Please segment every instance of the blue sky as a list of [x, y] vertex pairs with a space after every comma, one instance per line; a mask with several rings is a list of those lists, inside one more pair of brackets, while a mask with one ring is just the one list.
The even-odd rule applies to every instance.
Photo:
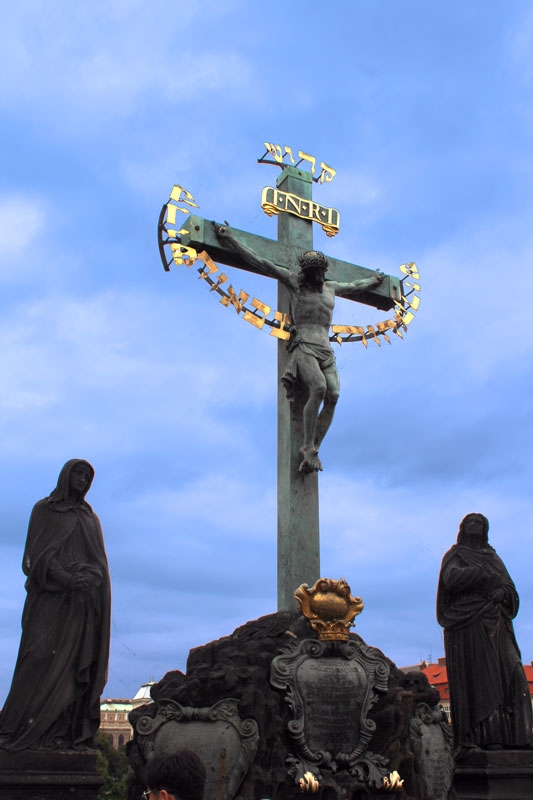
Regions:
[[[421, 272], [421, 307], [403, 342], [336, 347], [342, 390], [336, 418], [322, 449], [320, 486], [322, 575], [345, 578], [366, 603], [355, 630], [401, 666], [444, 654], [441, 633], [434, 619], [434, 598], [441, 557], [455, 540], [459, 520], [471, 510], [487, 514], [491, 524], [490, 537], [518, 586], [522, 605], [515, 626], [525, 662], [533, 660], [532, 520], [531, 314], [533, 238], [533, 10], [520, 0], [507, 5], [413, 0], [343, 0], [327, 6], [314, 0], [270, 3], [95, 0], [91, 4], [23, 0], [0, 11], [0, 241], [1, 499], [0, 618], [4, 640], [0, 660], [0, 697], [7, 694], [18, 647], [24, 590], [20, 565], [30, 507], [53, 489], [61, 465], [72, 456], [88, 459], [97, 471], [89, 499], [102, 521], [113, 581], [114, 608], [108, 697], [131, 697], [142, 682], [185, 667], [186, 652], [276, 608], [276, 357], [274, 340], [225, 311], [185, 267], [163, 272], [156, 243], [156, 219], [175, 182], [192, 192], [203, 215], [275, 239], [277, 224], [260, 210], [261, 189], [274, 183], [278, 170], [257, 163], [267, 141], [304, 150], [338, 170], [333, 182], [315, 187], [315, 199], [341, 212], [341, 231], [333, 240], [315, 230], [315, 245], [330, 255], [397, 275], [399, 264], [416, 260]], [[240, 274], [234, 283], [275, 306], [273, 282]], [[339, 323], [366, 324], [375, 318], [367, 306], [339, 305]]]

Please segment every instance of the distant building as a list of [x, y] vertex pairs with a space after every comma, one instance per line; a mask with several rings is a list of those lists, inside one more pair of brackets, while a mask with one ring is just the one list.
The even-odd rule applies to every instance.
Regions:
[[445, 657], [441, 657], [436, 664], [426, 664], [421, 670], [426, 676], [430, 685], [438, 691], [440, 696], [441, 706], [450, 722], [450, 703], [447, 670]]
[[100, 732], [108, 736], [113, 747], [117, 748], [124, 745], [133, 738], [133, 730], [128, 721], [128, 715], [131, 710], [139, 706], [152, 702], [150, 695], [150, 690], [155, 681], [151, 680], [140, 688], [133, 699], [102, 699], [100, 705]]
[[[445, 657], [440, 657], [437, 663], [426, 663], [424, 660], [417, 665], [401, 668], [403, 672], [414, 671], [422, 671], [426, 676], [430, 685], [439, 692], [442, 707], [450, 721], [450, 703], [448, 679]], [[531, 664], [523, 666], [529, 688], [530, 695], [533, 707], [533, 661]]]

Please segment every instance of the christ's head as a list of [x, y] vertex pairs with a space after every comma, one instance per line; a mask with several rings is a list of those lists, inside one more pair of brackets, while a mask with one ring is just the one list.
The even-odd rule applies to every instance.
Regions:
[[328, 262], [326, 256], [321, 251], [307, 251], [298, 256], [298, 263], [300, 267], [300, 272], [298, 278], [300, 285], [313, 285], [321, 288], [325, 279], [325, 274], [328, 268]]

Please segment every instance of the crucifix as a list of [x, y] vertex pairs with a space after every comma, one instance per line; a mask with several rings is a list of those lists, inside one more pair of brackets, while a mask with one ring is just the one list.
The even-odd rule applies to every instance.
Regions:
[[[319, 223], [329, 236], [337, 232], [339, 216], [336, 210], [318, 205], [312, 199], [312, 174], [298, 164], [287, 165], [271, 145], [266, 148], [273, 154], [281, 170], [275, 186], [263, 189], [262, 205], [267, 214], [278, 214], [278, 241], [214, 223], [191, 213], [180, 231], [169, 230], [169, 224], [176, 224], [176, 206], [163, 206], [159, 221], [159, 247], [165, 269], [169, 271], [172, 261], [190, 266], [198, 258], [204, 262], [199, 275], [223, 296], [221, 303], [232, 306], [257, 328], [268, 322], [278, 343], [278, 610], [293, 610], [298, 607], [293, 593], [303, 583], [313, 585], [320, 576], [318, 471], [322, 469], [318, 448], [331, 422], [338, 393], [338, 377], [329, 340], [340, 340], [340, 332], [366, 341], [364, 328], [350, 326], [331, 326], [336, 336], [328, 336], [335, 296], [342, 296], [385, 311], [396, 308], [395, 319], [376, 326], [388, 341], [386, 330], [399, 334], [414, 316], [404, 303], [414, 309], [416, 304], [407, 302], [400, 279], [313, 251], [313, 223]], [[278, 282], [278, 309], [273, 322], [266, 319], [270, 308], [254, 298], [252, 313], [244, 304], [249, 296], [242, 292], [238, 296], [230, 285], [228, 294], [220, 288], [228, 279], [223, 274], [212, 280], [218, 268], [214, 262], [275, 278]], [[170, 197], [195, 207], [192, 196], [180, 187], [174, 187], [179, 191]], [[403, 271], [411, 277], [419, 278], [415, 265], [409, 264]], [[322, 163], [322, 175], [335, 172]], [[368, 332], [377, 340], [375, 327], [368, 325]], [[173, 255], [168, 261], [164, 250], [169, 245]]]

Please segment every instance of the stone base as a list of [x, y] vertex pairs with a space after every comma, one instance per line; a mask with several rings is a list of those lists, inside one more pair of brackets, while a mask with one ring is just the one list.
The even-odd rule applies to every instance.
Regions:
[[533, 751], [521, 750], [500, 750], [498, 751], [480, 751], [469, 754], [468, 759], [458, 763], [456, 767], [453, 785], [458, 800], [533, 800]]
[[[128, 800], [138, 800], [145, 786], [141, 778], [146, 763], [154, 755], [185, 745], [197, 751], [209, 771], [204, 800], [306, 800], [421, 800], [446, 800], [452, 772], [451, 735], [438, 707], [438, 695], [422, 672], [404, 674], [379, 652], [353, 633], [348, 642], [319, 643], [307, 619], [298, 613], [278, 612], [243, 625], [229, 636], [190, 651], [186, 673], [170, 672], [150, 690], [154, 702], [131, 711], [129, 719], [135, 731], [127, 753], [136, 775], [128, 787]], [[298, 785], [303, 769], [318, 777], [320, 788], [317, 794], [303, 794]], [[384, 792], [379, 778], [397, 771], [405, 782], [402, 792]], [[233, 728], [231, 749], [220, 733], [224, 721]], [[346, 759], [359, 739], [363, 745], [352, 765]], [[366, 692], [376, 692], [375, 704], [369, 705]], [[374, 734], [362, 741], [361, 729]], [[354, 694], [360, 698], [355, 710]], [[350, 728], [355, 718], [358, 728]], [[449, 733], [449, 743], [442, 729]], [[335, 755], [343, 757], [333, 763]]]
[[11, 753], [0, 750], [0, 800], [74, 800], [96, 800], [99, 788], [104, 782], [96, 771], [96, 752], [83, 753], [72, 751], [64, 751], [28, 750], [15, 753]]

